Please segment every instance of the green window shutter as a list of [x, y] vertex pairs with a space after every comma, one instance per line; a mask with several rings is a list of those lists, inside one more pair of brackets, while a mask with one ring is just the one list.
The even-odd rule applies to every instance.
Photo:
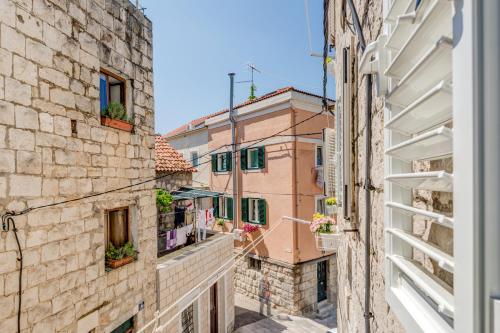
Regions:
[[217, 170], [217, 154], [212, 154], [211, 156], [212, 172], [216, 172]]
[[264, 199], [260, 199], [258, 200], [259, 218], [259, 224], [265, 225], [266, 223], [266, 215], [267, 217], [266, 208], [266, 202]]
[[240, 154], [241, 170], [246, 170], [247, 168], [247, 148], [246, 150], [245, 148], [240, 150]]
[[244, 222], [248, 222], [249, 213], [248, 210], [249, 203], [248, 198], [242, 198], [241, 201], [241, 205], [242, 219]]
[[213, 203], [214, 213], [214, 217], [218, 218], [219, 216], [219, 197], [213, 197]]
[[227, 219], [232, 220], [233, 218], [233, 198], [227, 198], [226, 200], [227, 206], [228, 215], [227, 213]]
[[258, 167], [261, 169], [265, 168], [265, 147], [263, 146], [258, 148]]
[[226, 155], [226, 169], [227, 171], [231, 171], [232, 169], [232, 152], [227, 152]]

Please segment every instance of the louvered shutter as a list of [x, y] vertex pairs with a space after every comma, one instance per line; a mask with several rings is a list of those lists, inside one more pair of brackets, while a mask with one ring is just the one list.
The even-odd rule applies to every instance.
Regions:
[[242, 221], [247, 222], [248, 222], [249, 213], [248, 210], [249, 202], [248, 198], [242, 198], [241, 201], [241, 205]]
[[212, 154], [211, 157], [212, 172], [217, 172], [217, 154]]
[[232, 152], [226, 152], [226, 171], [231, 171], [232, 169]]
[[263, 146], [258, 148], [258, 168], [261, 169], [265, 168], [265, 147]]
[[214, 217], [218, 218], [219, 216], [220, 218], [219, 213], [219, 197], [213, 197], [213, 201]]
[[227, 213], [227, 219], [232, 220], [233, 220], [233, 198], [228, 197], [227, 199], [226, 197]]
[[[452, 332], [455, 307], [453, 289], [442, 280], [443, 276], [454, 272], [455, 262], [453, 256], [439, 246], [450, 239], [434, 239], [432, 244], [419, 235], [413, 234], [414, 229], [413, 216], [431, 220], [442, 227], [454, 230], [453, 218], [436, 211], [413, 206], [413, 190], [453, 192], [453, 175], [444, 170], [421, 172], [414, 166], [417, 161], [431, 161], [453, 156], [453, 131], [449, 126], [452, 122], [452, 29], [453, 1], [422, 1], [416, 8], [415, 1], [394, 0], [388, 10], [384, 23], [388, 36], [379, 37], [379, 59], [387, 58], [389, 66], [380, 69], [379, 80], [388, 80], [388, 91], [385, 97], [385, 172], [386, 180], [384, 189], [385, 197], [386, 276], [387, 300], [405, 328], [407, 332]], [[442, 270], [442, 274], [432, 274], [414, 255], [418, 252], [431, 260], [435, 270]], [[449, 233], [440, 233], [434, 237], [448, 237]]]
[[330, 128], [325, 128], [323, 131], [323, 151], [324, 157], [323, 159], [324, 163], [323, 167], [324, 171], [324, 194], [329, 197], [334, 197], [336, 193], [335, 192], [336, 178], [335, 174], [336, 164], [335, 130]]
[[240, 162], [241, 170], [247, 170], [247, 151], [249, 151], [245, 148], [240, 150]]
[[266, 203], [265, 199], [259, 199], [258, 201], [259, 219], [259, 224], [265, 225], [266, 223], [267, 211], [266, 207]]

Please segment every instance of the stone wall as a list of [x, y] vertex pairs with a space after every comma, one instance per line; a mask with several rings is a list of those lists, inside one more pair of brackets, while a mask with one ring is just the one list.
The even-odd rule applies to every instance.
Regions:
[[[173, 307], [169, 314], [162, 318], [163, 324], [172, 317], [176, 317], [169, 326], [168, 332], [179, 332], [180, 322], [180, 307], [194, 302], [198, 316], [195, 321], [199, 326], [199, 333], [210, 332], [209, 319], [209, 291], [205, 289], [217, 282], [219, 326], [219, 332], [231, 332], [234, 325], [234, 307], [233, 274], [232, 270], [223, 275], [215, 274], [224, 267], [230, 267], [232, 263], [233, 245], [233, 236], [226, 234], [217, 234], [196, 245], [191, 245], [169, 254], [159, 259], [157, 275], [158, 293], [158, 311], [164, 311], [175, 302], [186, 296], [187, 301], [181, 301]], [[201, 296], [197, 297], [201, 290]]]
[[157, 177], [162, 177], [157, 180], [157, 187], [170, 191], [176, 190], [184, 186], [192, 186], [192, 182], [193, 174], [190, 172], [174, 172], [176, 173], [168, 172], [157, 172]]
[[324, 257], [316, 260], [294, 265], [278, 261], [268, 258], [259, 257], [252, 255], [250, 257], [261, 260], [261, 268], [260, 270], [249, 267], [249, 256], [236, 265], [235, 274], [235, 291], [249, 298], [259, 301], [259, 285], [264, 273], [267, 272], [271, 290], [271, 314], [286, 313], [296, 315], [309, 314], [317, 309], [317, 262], [324, 260], [328, 260], [328, 287], [327, 291], [328, 295], [328, 300], [333, 303], [336, 299], [336, 261], [335, 256]]
[[[360, 56], [358, 52], [358, 39], [349, 29], [352, 19], [349, 9], [343, 10], [342, 6], [348, 7], [347, 3], [339, 1], [330, 1], [329, 17], [331, 42], [334, 38], [338, 65], [335, 69], [335, 77], [342, 78], [342, 49], [350, 46], [352, 67], [350, 70], [352, 81], [351, 117], [352, 121], [351, 131], [352, 143], [351, 157], [352, 161], [353, 211], [353, 224], [340, 220], [340, 226], [346, 228], [359, 228], [360, 233], [346, 233], [338, 252], [338, 312], [337, 316], [339, 332], [364, 332], [365, 267], [364, 263], [365, 239], [364, 231], [365, 223], [364, 185], [366, 184], [364, 175], [365, 163], [365, 124], [366, 80], [357, 73], [357, 62]], [[371, 140], [372, 150], [370, 174], [373, 189], [371, 193], [371, 258], [370, 263], [371, 267], [370, 310], [373, 315], [371, 322], [372, 332], [403, 332], [403, 329], [385, 300], [384, 261], [384, 202], [383, 183], [384, 179], [383, 100], [375, 95], [375, 86], [373, 91], [372, 128]], [[367, 43], [376, 39], [382, 28], [382, 0], [368, 2], [359, 0], [353, 0], [354, 4], [360, 17], [363, 33]], [[337, 101], [341, 97], [342, 80], [336, 80]], [[345, 20], [342, 12], [347, 12], [348, 16]], [[342, 112], [339, 107], [338, 112]]]
[[[139, 179], [154, 177], [154, 126], [152, 78], [152, 24], [129, 1], [105, 0], [68, 1], [62, 0], [1, 0], [0, 5], [0, 156], [0, 212], [22, 209], [79, 197], [131, 184]], [[23, 251], [24, 259], [21, 323], [24, 332], [77, 332], [78, 320], [83, 317], [97, 326], [96, 332], [110, 330], [135, 314], [138, 324], [151, 319], [155, 310], [156, 208], [151, 183], [139, 187], [47, 209], [36, 210], [15, 218]], [[104, 264], [104, 210], [129, 205], [135, 233], [133, 241], [140, 252], [136, 261], [107, 273]], [[133, 113], [134, 132], [130, 133], [101, 125], [99, 99], [99, 71], [102, 66], [127, 79], [129, 107]], [[18, 268], [13, 231], [0, 235], [0, 319], [3, 332], [15, 332]], [[144, 310], [138, 311], [140, 302], [144, 302]]]

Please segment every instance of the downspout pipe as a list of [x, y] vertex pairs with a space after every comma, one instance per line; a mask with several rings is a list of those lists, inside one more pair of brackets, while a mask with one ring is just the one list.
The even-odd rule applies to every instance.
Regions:
[[232, 233], [238, 226], [238, 209], [237, 211], [238, 203], [238, 188], [238, 176], [236, 160], [236, 118], [234, 114], [234, 108], [233, 104], [234, 98], [234, 79], [235, 73], [229, 73], [228, 75], [230, 79], [230, 97], [229, 114], [229, 118], [231, 126], [231, 145], [232, 157], [231, 161], [232, 165], [232, 183], [233, 213], [233, 222]]
[[[371, 318], [374, 316], [370, 310], [371, 304], [370, 300], [371, 280], [371, 232], [371, 179], [370, 170], [371, 150], [372, 124], [371, 120], [372, 112], [372, 95], [373, 81], [372, 74], [366, 74], [366, 92], [365, 119], [366, 123], [365, 130], [366, 134], [365, 145], [365, 180], [364, 184], [365, 196], [365, 251], [364, 256], [365, 270], [364, 274], [365, 282], [364, 313], [365, 329], [365, 333], [371, 333]], [[352, 14], [352, 18], [360, 45], [361, 52], [364, 53], [366, 48], [366, 43], [356, 9], [352, 0], [347, 0]]]

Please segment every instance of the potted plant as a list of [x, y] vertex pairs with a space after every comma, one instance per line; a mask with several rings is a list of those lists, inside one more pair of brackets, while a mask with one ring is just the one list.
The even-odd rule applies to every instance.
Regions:
[[329, 216], [324, 215], [319, 213], [315, 213], [313, 217], [313, 221], [310, 226], [310, 230], [315, 234], [316, 242], [316, 246], [318, 250], [323, 250], [334, 251], [338, 248], [340, 241], [340, 234], [337, 229], [336, 220]]
[[105, 254], [106, 262], [107, 266], [114, 269], [125, 265], [135, 260], [135, 257], [137, 252], [132, 243], [127, 242], [124, 246], [117, 248], [110, 242], [109, 247]]
[[115, 128], [126, 131], [131, 132], [133, 128], [132, 121], [128, 116], [124, 106], [118, 102], [112, 102], [102, 111], [104, 111], [101, 117], [101, 124], [107, 126]]
[[216, 221], [216, 225], [219, 226], [222, 231], [224, 231], [225, 224], [226, 222], [225, 220], [221, 218], [217, 218]]
[[326, 206], [326, 211], [327, 215], [331, 215], [329, 216], [336, 214], [337, 210], [337, 202], [335, 197], [330, 197], [325, 200]]

